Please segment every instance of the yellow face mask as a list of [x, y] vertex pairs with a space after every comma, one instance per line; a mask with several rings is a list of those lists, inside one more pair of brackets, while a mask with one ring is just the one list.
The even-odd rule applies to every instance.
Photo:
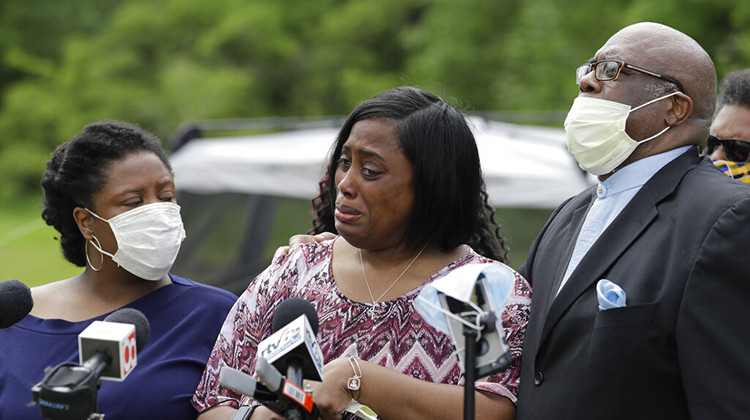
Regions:
[[717, 160], [712, 162], [723, 172], [727, 175], [746, 184], [750, 184], [750, 163], [744, 162], [736, 162], [724, 160]]

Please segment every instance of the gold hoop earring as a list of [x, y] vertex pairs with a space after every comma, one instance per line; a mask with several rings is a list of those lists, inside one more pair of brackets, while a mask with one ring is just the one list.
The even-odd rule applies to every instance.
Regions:
[[[98, 268], [94, 268], [89, 258], [88, 251], [88, 244], [92, 241], [90, 240], [86, 242], [85, 248], [85, 252], [86, 260], [89, 266], [93, 271], [98, 272], [101, 270], [103, 263], [103, 255], [101, 251], [99, 251], [100, 253], [100, 267]], [[96, 236], [92, 235], [93, 241], [95, 239], [96, 243], [95, 249], [100, 250], [101, 246], [100, 242]]]

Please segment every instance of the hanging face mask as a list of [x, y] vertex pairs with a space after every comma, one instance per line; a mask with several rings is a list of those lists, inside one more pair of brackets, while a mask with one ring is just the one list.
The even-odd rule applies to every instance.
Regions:
[[568, 150], [579, 164], [581, 168], [596, 176], [610, 173], [629, 157], [638, 145], [656, 138], [668, 130], [668, 126], [658, 133], [648, 138], [638, 141], [633, 140], [625, 131], [627, 119], [630, 113], [643, 107], [679, 93], [674, 92], [652, 100], [632, 109], [629, 105], [597, 98], [585, 97], [576, 97], [564, 124], [567, 137]]
[[180, 208], [177, 204], [169, 202], [163, 202], [144, 205], [120, 214], [107, 220], [87, 209], [95, 217], [108, 223], [114, 235], [118, 245], [118, 249], [114, 255], [105, 251], [93, 242], [88, 242], [103, 254], [110, 256], [114, 262], [136, 276], [147, 280], [158, 281], [164, 277], [175, 261], [182, 241], [186, 237], [180, 213]]
[[512, 293], [515, 286], [515, 275], [510, 268], [496, 264], [467, 264], [452, 271], [443, 277], [425, 286], [414, 301], [415, 310], [434, 328], [449, 335], [455, 347], [463, 371], [466, 360], [465, 350], [467, 342], [465, 335], [467, 328], [475, 331], [476, 343], [482, 350], [475, 353], [475, 363], [479, 376], [485, 376], [502, 369], [511, 362], [502, 322], [504, 308], [503, 304]]
[[484, 310], [472, 301], [476, 291], [478, 279], [481, 283], [487, 296], [486, 302], [494, 310], [499, 309], [511, 293], [515, 285], [515, 276], [510, 270], [503, 266], [495, 264], [468, 264], [454, 270], [445, 276], [424, 287], [414, 302], [415, 309], [433, 327], [447, 334], [453, 334], [448, 324], [448, 319], [454, 319], [458, 322], [474, 328], [458, 315], [451, 312], [445, 305], [440, 295], [448, 296], [469, 306], [478, 314]]
[[750, 184], [750, 163], [744, 162], [736, 162], [724, 160], [717, 160], [712, 163], [727, 175], [746, 184]]

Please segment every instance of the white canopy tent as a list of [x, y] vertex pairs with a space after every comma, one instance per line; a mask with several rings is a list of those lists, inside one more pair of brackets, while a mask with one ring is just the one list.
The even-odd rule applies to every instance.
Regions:
[[[197, 139], [189, 142], [171, 156], [177, 188], [199, 194], [230, 192], [310, 199], [316, 195], [328, 152], [337, 134], [337, 128], [319, 128], [260, 135]], [[488, 192], [492, 204], [497, 207], [554, 208], [565, 199], [583, 190], [591, 181], [579, 168], [566, 149], [564, 130], [559, 129], [515, 125], [471, 117], [470, 122], [474, 129]]]
[[[259, 135], [204, 138], [196, 138], [185, 143], [172, 154], [171, 160], [187, 235], [172, 271], [240, 293], [255, 275], [268, 265], [271, 252], [291, 235], [305, 232], [311, 228], [310, 201], [318, 192], [318, 182], [323, 174], [327, 156], [339, 130], [331, 124], [325, 128], [311, 128]], [[564, 131], [560, 129], [515, 125], [471, 117], [470, 122], [475, 134], [490, 202], [496, 207], [551, 209], [588, 186], [593, 181], [582, 172], [567, 151]], [[297, 206], [290, 215], [288, 198], [297, 198]]]

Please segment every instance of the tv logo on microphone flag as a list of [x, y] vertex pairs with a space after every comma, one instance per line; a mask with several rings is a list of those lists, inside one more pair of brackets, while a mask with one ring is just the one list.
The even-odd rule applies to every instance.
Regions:
[[269, 363], [273, 364], [288, 355], [294, 352], [308, 353], [314, 366], [305, 365], [305, 378], [315, 380], [322, 380], [323, 372], [323, 358], [322, 351], [316, 339], [311, 326], [306, 316], [302, 315], [297, 318], [258, 344], [258, 357], [265, 358]]
[[134, 330], [128, 337], [127, 343], [124, 345], [123, 352], [124, 356], [122, 366], [123, 364], [123, 370], [121, 373], [126, 377], [130, 372], [137, 364], [137, 356], [136, 341], [135, 330]]
[[137, 364], [136, 330], [134, 324], [128, 324], [115, 322], [95, 321], [78, 335], [80, 353], [78, 362], [82, 364], [98, 351], [105, 351], [112, 359], [110, 366], [102, 373], [102, 379], [121, 381], [125, 379]]

